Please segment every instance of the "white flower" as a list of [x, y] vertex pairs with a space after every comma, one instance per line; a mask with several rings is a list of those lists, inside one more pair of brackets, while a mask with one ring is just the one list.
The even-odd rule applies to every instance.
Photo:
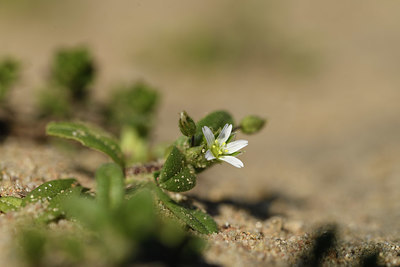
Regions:
[[221, 132], [216, 140], [210, 128], [206, 126], [202, 127], [202, 130], [207, 142], [208, 148], [205, 157], [208, 161], [216, 159], [222, 160], [238, 168], [244, 167], [243, 162], [235, 157], [238, 153], [237, 152], [241, 149], [248, 145], [248, 140], [239, 140], [227, 143], [228, 140], [231, 135], [232, 129], [232, 124], [226, 124], [223, 128]]

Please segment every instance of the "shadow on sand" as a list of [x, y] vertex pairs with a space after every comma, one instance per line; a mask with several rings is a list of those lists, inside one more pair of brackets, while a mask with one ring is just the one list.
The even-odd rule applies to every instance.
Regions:
[[247, 211], [250, 215], [260, 220], [265, 220], [273, 216], [284, 216], [284, 214], [280, 213], [271, 212], [271, 207], [273, 203], [278, 202], [283, 202], [287, 204], [298, 206], [302, 206], [302, 201], [296, 200], [291, 199], [281, 194], [277, 193], [273, 193], [264, 196], [260, 199], [256, 201], [248, 201], [237, 199], [231, 198], [227, 198], [217, 201], [212, 201], [195, 195], [191, 195], [188, 197], [203, 204], [206, 210], [210, 215], [215, 216], [220, 214], [220, 208], [222, 205], [226, 205], [234, 207], [236, 209]]

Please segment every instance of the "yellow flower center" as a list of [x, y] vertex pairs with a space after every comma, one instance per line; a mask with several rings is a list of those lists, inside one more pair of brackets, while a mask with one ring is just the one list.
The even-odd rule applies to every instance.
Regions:
[[215, 140], [215, 142], [210, 149], [210, 150], [214, 156], [214, 157], [218, 158], [222, 155], [229, 152], [228, 151], [226, 148], [226, 144], [225, 142], [221, 144], [220, 144], [218, 140]]

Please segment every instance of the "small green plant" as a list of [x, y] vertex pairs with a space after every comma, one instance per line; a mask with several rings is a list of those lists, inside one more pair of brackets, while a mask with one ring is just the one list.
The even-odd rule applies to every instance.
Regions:
[[94, 79], [95, 73], [95, 66], [92, 57], [86, 48], [79, 47], [72, 49], [62, 49], [57, 52], [54, 58], [51, 72], [51, 76], [55, 83], [62, 87], [63, 87], [70, 91], [72, 99], [75, 101], [84, 101], [88, 95], [89, 91], [88, 90]]
[[110, 101], [100, 104], [90, 97], [90, 86], [95, 77], [96, 69], [93, 59], [87, 48], [79, 47], [59, 50], [54, 56], [50, 71], [49, 79], [44, 89], [39, 92], [38, 99], [38, 117], [46, 120], [53, 119], [62, 119], [79, 118], [86, 121], [94, 121], [121, 138], [120, 147], [127, 163], [145, 162], [155, 157], [150, 145], [150, 135], [153, 129], [155, 116], [159, 102], [160, 96], [156, 89], [144, 82], [138, 82], [114, 88], [110, 96]]
[[130, 85], [116, 88], [111, 96], [111, 100], [106, 109], [107, 116], [110, 124], [114, 125], [120, 129], [126, 126], [133, 128], [141, 138], [148, 138], [154, 123], [154, 113], [157, 107], [159, 100], [159, 93], [151, 86], [143, 82], [137, 82]]
[[67, 48], [61, 49], [55, 53], [51, 67], [49, 81], [43, 90], [39, 94], [38, 105], [40, 117], [47, 117], [66, 118], [70, 117], [72, 112], [83, 108], [88, 101], [90, 93], [90, 86], [95, 79], [96, 71], [94, 60], [88, 49], [84, 47], [77, 47], [75, 48]]
[[152, 158], [152, 153], [150, 149], [150, 135], [154, 126], [155, 115], [159, 101], [160, 96], [156, 89], [143, 82], [137, 82], [130, 85], [116, 88], [111, 95], [111, 99], [105, 108], [105, 116], [108, 127], [121, 135], [121, 148], [126, 158], [126, 162], [130, 164], [140, 162], [146, 162]]
[[[184, 192], [192, 189], [196, 184], [196, 173], [203, 171], [218, 162], [224, 161], [236, 167], [240, 168], [245, 165], [236, 157], [241, 154], [240, 150], [249, 143], [245, 140], [233, 141], [236, 133], [232, 133], [233, 127], [233, 118], [227, 111], [215, 111], [196, 123], [185, 112], [181, 114], [179, 124], [182, 134], [170, 147], [165, 161], [161, 163], [155, 163], [156, 167], [144, 172], [129, 171], [132, 169], [141, 167], [126, 167], [126, 161], [117, 142], [104, 132], [81, 123], [53, 122], [48, 124], [46, 131], [49, 135], [75, 140], [86, 146], [102, 152], [109, 156], [116, 163], [125, 170], [126, 176], [125, 182], [127, 187], [136, 188], [145, 188], [153, 192], [155, 197], [163, 209], [165, 209], [176, 219], [199, 233], [206, 234], [218, 231], [217, 226], [211, 217], [199, 210], [188, 207], [174, 201], [167, 192]], [[265, 123], [259, 123], [250, 131], [253, 133], [261, 129]], [[240, 129], [244, 126], [240, 125], [235, 129]]]
[[19, 63], [15, 60], [11, 58], [8, 58], [1, 61], [0, 62], [0, 102], [3, 102], [11, 88], [15, 83], [18, 79], [19, 75], [19, 67], [20, 69]]

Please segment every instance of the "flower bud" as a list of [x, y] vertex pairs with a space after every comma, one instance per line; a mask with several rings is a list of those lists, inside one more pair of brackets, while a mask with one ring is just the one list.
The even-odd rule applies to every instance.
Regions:
[[254, 115], [249, 115], [242, 119], [241, 124], [241, 129], [243, 133], [248, 134], [252, 134], [257, 132], [261, 130], [265, 124], [266, 122], [266, 120]]
[[196, 125], [192, 118], [184, 111], [183, 110], [180, 114], [179, 127], [182, 134], [186, 136], [191, 137], [196, 134]]

